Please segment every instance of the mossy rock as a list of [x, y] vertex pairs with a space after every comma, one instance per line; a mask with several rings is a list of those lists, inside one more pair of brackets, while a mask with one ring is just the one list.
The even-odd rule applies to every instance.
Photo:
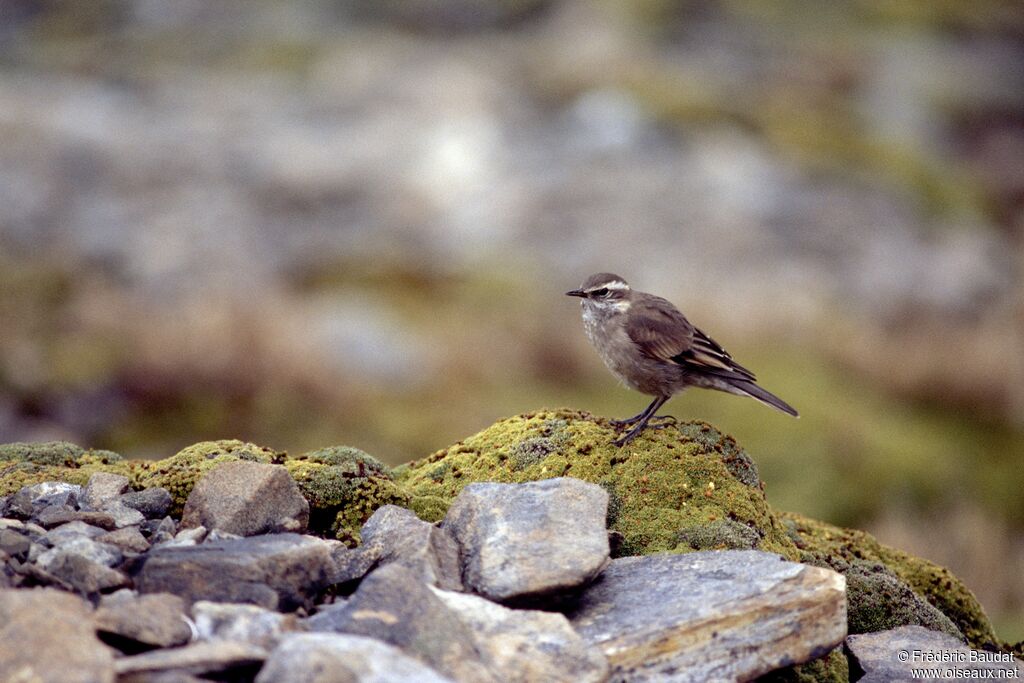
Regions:
[[378, 460], [358, 449], [346, 446], [335, 446], [312, 451], [285, 460], [284, 464], [310, 504], [310, 529], [317, 533], [334, 536], [351, 546], [358, 544], [360, 527], [378, 507], [387, 504], [409, 507], [411, 497], [396, 484], [388, 468]]
[[[989, 620], [972, 592], [946, 568], [882, 544], [866, 532], [838, 527], [791, 513], [781, 513], [780, 517], [789, 529], [800, 552], [793, 558], [806, 563], [832, 567], [844, 572], [844, 567], [864, 568], [864, 562], [879, 564], [904, 582], [916, 593], [949, 619], [972, 647], [1000, 647]], [[860, 596], [859, 591], [870, 590], [897, 595], [888, 582], [865, 580], [862, 570], [848, 580], [848, 596], [851, 628], [870, 628], [873, 613], [880, 608], [876, 595]], [[895, 599], [888, 603], [882, 602], [886, 609], [924, 620], [924, 614], [911, 608], [904, 600]], [[903, 623], [923, 623], [911, 620]], [[893, 622], [891, 627], [903, 624]]]
[[219, 440], [198, 443], [187, 447], [170, 457], [154, 461], [135, 461], [131, 463], [131, 485], [136, 489], [163, 487], [170, 492], [172, 498], [171, 515], [180, 516], [186, 500], [199, 479], [212, 469], [225, 462], [244, 461], [267, 463], [280, 463], [286, 455], [271, 449], [236, 440]]
[[72, 443], [61, 441], [37, 443], [12, 443], [0, 445], [0, 496], [11, 494], [26, 486], [48, 481], [61, 481], [84, 486], [92, 474], [101, 471], [129, 475], [129, 464], [121, 456], [110, 451], [84, 449]]
[[[657, 430], [646, 430], [638, 439], [621, 449], [610, 444], [618, 434], [608, 420], [577, 411], [558, 410], [529, 413], [504, 420], [444, 450], [394, 470], [395, 478], [413, 496], [409, 506], [428, 522], [441, 519], [448, 505], [465, 485], [477, 481], [523, 482], [567, 475], [602, 485], [610, 493], [609, 528], [622, 535], [616, 554], [627, 555], [732, 548], [753, 548], [777, 553], [789, 559], [848, 572], [855, 567], [848, 585], [851, 624], [859, 628], [870, 624], [880, 605], [905, 623], [954, 625], [953, 633], [962, 634], [974, 648], [996, 642], [991, 625], [973, 594], [948, 570], [879, 543], [868, 534], [774, 511], [768, 504], [754, 462], [735, 441], [704, 422], [691, 422]], [[875, 574], [889, 579], [872, 580], [863, 563], [882, 566]], [[832, 660], [818, 665], [835, 672]], [[900, 589], [903, 584], [911, 589], [913, 598]]]
[[757, 679], [758, 683], [849, 683], [849, 663], [841, 645], [820, 658], [802, 664], [782, 668], [771, 672]]

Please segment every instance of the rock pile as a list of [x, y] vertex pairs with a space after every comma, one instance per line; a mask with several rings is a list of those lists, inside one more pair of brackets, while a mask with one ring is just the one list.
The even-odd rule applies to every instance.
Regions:
[[[338, 481], [391, 480], [370, 461], [339, 465], [334, 451], [301, 460], [302, 464], [225, 459], [206, 469], [184, 499], [162, 487], [139, 488], [129, 475], [95, 470], [84, 484], [45, 481], [28, 484], [0, 499], [0, 681], [343, 681], [565, 682], [747, 680], [766, 675], [773, 680], [888, 680], [909, 676], [913, 661], [899, 661], [899, 650], [944, 649], [967, 658], [956, 667], [1020, 671], [1019, 662], [968, 648], [956, 627], [935, 608], [932, 630], [915, 627], [849, 637], [849, 584], [887, 570], [844, 561], [800, 563], [764, 549], [739, 548], [621, 557], [615, 543], [640, 544], [644, 537], [624, 524], [635, 502], [614, 487], [563, 477], [513, 483], [475, 482], [461, 485], [434, 524], [404, 506], [378, 505], [359, 528], [343, 531], [360, 545], [309, 533], [326, 498], [310, 498], [310, 465], [338, 467]], [[757, 493], [757, 479], [748, 460], [735, 459], [740, 485]], [[416, 505], [430, 496], [397, 496]], [[718, 502], [701, 488], [700, 499]]]

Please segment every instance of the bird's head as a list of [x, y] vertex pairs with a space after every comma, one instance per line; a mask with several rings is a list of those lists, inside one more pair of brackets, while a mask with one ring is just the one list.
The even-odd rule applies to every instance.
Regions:
[[579, 288], [565, 293], [569, 296], [581, 297], [584, 307], [591, 306], [599, 309], [616, 310], [622, 310], [628, 306], [631, 290], [627, 282], [620, 276], [610, 273], [598, 273], [587, 278]]

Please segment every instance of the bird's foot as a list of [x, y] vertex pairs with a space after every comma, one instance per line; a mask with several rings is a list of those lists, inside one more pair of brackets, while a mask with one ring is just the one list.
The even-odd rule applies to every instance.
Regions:
[[648, 423], [648, 426], [657, 429], [661, 429], [672, 426], [676, 426], [678, 424], [678, 420], [674, 416], [668, 415], [659, 415], [651, 418]]
[[616, 429], [621, 429], [634, 424], [641, 420], [643, 417], [643, 413], [642, 413], [635, 416], [621, 420], [610, 420], [611, 426]]
[[645, 420], [640, 420], [638, 424], [626, 433], [611, 442], [616, 446], [620, 448], [634, 440], [645, 428], [660, 429], [677, 425], [677, 419], [673, 416], [666, 415], [652, 417]]

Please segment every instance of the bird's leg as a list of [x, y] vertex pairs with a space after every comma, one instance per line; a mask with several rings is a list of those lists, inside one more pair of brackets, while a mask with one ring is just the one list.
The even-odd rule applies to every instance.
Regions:
[[[614, 445], [621, 447], [633, 440], [639, 435], [648, 424], [651, 418], [657, 411], [668, 399], [668, 397], [658, 397], [645, 412], [645, 414], [631, 430], [613, 442]], [[659, 428], [666, 425], [657, 425], [655, 426]]]
[[618, 429], [627, 426], [631, 425], [649, 418], [664, 401], [659, 404], [660, 398], [655, 398], [642, 412], [635, 416], [622, 420], [611, 420], [612, 426]]

